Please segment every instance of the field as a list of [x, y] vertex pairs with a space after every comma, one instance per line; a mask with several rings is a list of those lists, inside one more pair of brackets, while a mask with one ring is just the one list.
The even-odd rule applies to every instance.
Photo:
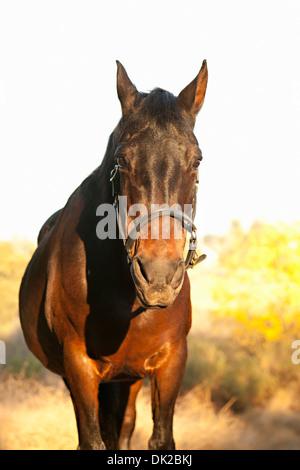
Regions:
[[[208, 236], [205, 243], [218, 255], [217, 259], [210, 257], [190, 274], [192, 288], [193, 324], [189, 337], [189, 355], [185, 377], [175, 410], [174, 433], [178, 449], [300, 449], [300, 365], [292, 363], [292, 343], [300, 337], [300, 224], [271, 226], [257, 223], [245, 234], [236, 221], [227, 235], [223, 237]], [[17, 307], [17, 295], [20, 279], [33, 247], [29, 242], [15, 240], [0, 243], [0, 339], [5, 341], [7, 348], [7, 364], [0, 367], [0, 449], [74, 449], [77, 445], [76, 427], [72, 405], [61, 379], [46, 371], [26, 348], [19, 327]], [[149, 387], [146, 383], [138, 398], [137, 423], [132, 442], [133, 449], [145, 449], [151, 433], [151, 420]]]

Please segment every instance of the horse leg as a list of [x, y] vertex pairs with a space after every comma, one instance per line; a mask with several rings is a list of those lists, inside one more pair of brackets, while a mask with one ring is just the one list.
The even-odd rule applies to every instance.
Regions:
[[113, 450], [120, 449], [128, 449], [130, 440], [135, 424], [135, 400], [138, 392], [142, 384], [142, 380], [135, 382], [123, 382], [101, 383], [99, 389], [99, 419], [103, 440], [107, 449]]
[[79, 441], [78, 449], [83, 450], [101, 450], [106, 448], [101, 437], [98, 415], [98, 390], [101, 377], [93, 361], [77, 346], [73, 344], [64, 345], [64, 359], [65, 375], [64, 380], [70, 391], [76, 417]]
[[[73, 398], [69, 384], [66, 378], [62, 377], [67, 389], [68, 389], [73, 406], [75, 414], [76, 420], [77, 422], [77, 418], [76, 405]], [[77, 450], [80, 450], [80, 447], [78, 443]]]
[[151, 391], [152, 399], [152, 412], [154, 425], [153, 432], [148, 444], [150, 450], [175, 450], [175, 444], [173, 434], [173, 418], [175, 403], [184, 374], [187, 354], [186, 338], [179, 343], [171, 346], [170, 353], [152, 373]]
[[120, 398], [120, 382], [112, 382], [110, 383], [101, 383], [99, 387], [98, 397], [99, 403], [99, 421], [102, 432], [102, 437], [107, 450], [116, 450], [118, 445], [118, 437], [121, 424], [120, 425], [121, 419], [119, 418]]
[[119, 439], [119, 443], [118, 448], [121, 450], [130, 450], [130, 441], [135, 427], [136, 415], [136, 398], [139, 391], [143, 383], [143, 380], [139, 380], [134, 383], [124, 383], [123, 388], [123, 394], [126, 395], [126, 386], [129, 387], [129, 391], [127, 403]]

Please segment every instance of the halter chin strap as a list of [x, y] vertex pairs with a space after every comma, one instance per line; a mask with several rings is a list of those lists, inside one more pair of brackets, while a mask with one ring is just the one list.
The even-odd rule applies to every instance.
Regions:
[[[124, 246], [127, 252], [128, 262], [131, 263], [135, 253], [136, 245], [141, 229], [154, 219], [165, 216], [171, 217], [179, 221], [184, 229], [190, 233], [189, 248], [185, 262], [185, 269], [193, 268], [195, 266], [206, 258], [206, 254], [198, 255], [196, 251], [197, 247], [197, 230], [191, 218], [183, 212], [175, 209], [164, 208], [162, 209], [158, 209], [148, 213], [139, 220], [129, 234], [127, 239], [124, 242]], [[116, 187], [116, 182], [115, 180], [120, 166], [116, 165], [111, 172], [110, 182], [112, 183], [112, 195], [114, 199], [114, 203], [113, 204], [115, 208], [118, 222], [119, 222], [119, 193]]]

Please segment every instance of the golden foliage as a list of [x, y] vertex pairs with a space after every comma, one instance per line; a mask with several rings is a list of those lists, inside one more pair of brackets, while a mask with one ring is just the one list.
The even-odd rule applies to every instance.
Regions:
[[[281, 224], [274, 226], [265, 224], [255, 223], [246, 235], [235, 224], [226, 247], [220, 257], [221, 270], [219, 274], [215, 289], [215, 297], [216, 303], [215, 312], [218, 317], [222, 317], [228, 321], [233, 318], [239, 325], [247, 327], [249, 338], [252, 334], [259, 334], [269, 341], [276, 340], [283, 334], [292, 333], [296, 339], [300, 332], [300, 222], [293, 225]], [[242, 331], [235, 327], [235, 332], [238, 336]]]

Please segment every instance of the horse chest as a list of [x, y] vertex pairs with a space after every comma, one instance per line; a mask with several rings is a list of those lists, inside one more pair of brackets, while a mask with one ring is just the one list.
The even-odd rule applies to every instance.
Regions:
[[172, 344], [176, 344], [176, 340], [178, 335], [178, 331], [169, 321], [169, 329], [165, 324], [161, 324], [161, 328], [158, 328], [157, 321], [151, 323], [144, 321], [139, 320], [129, 327], [125, 335], [125, 330], [115, 328], [114, 335], [111, 330], [109, 335], [95, 334], [92, 344], [89, 334], [89, 346], [87, 349], [90, 356], [96, 359], [97, 365], [100, 373], [104, 381], [128, 379], [133, 378], [143, 378], [150, 374], [167, 360], [172, 348]]

